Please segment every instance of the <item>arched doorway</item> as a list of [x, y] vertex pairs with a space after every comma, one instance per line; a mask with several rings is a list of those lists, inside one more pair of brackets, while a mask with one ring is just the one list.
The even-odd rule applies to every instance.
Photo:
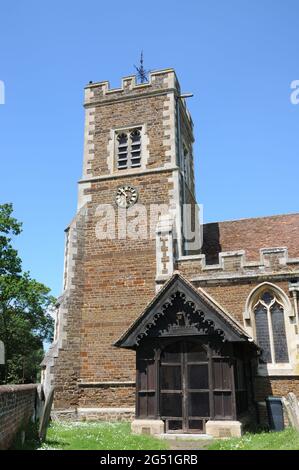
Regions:
[[210, 417], [210, 386], [211, 380], [210, 363], [207, 349], [198, 341], [186, 340], [171, 343], [162, 350], [160, 358], [159, 378], [160, 382], [160, 412], [161, 418], [166, 422], [166, 432], [201, 433], [205, 431], [205, 423]]

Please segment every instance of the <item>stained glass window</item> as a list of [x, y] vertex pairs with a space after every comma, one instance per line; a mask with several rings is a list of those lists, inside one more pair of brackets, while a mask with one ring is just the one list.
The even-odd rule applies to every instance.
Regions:
[[273, 293], [269, 291], [264, 291], [254, 308], [256, 338], [258, 343], [262, 350], [261, 358], [261, 362], [276, 364], [277, 363], [289, 363], [289, 357], [285, 321], [285, 315], [283, 306], [277, 299]]

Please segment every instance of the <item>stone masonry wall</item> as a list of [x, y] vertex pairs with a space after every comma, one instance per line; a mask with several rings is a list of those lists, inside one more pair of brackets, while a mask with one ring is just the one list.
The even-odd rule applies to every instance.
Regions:
[[[157, 175], [139, 176], [93, 183], [89, 192], [92, 196], [92, 201], [89, 205], [90, 217], [85, 229], [84, 283], [82, 291], [83, 303], [81, 312], [80, 381], [84, 382], [135, 381], [135, 352], [120, 350], [112, 345], [142, 311], [155, 294], [156, 256], [155, 238], [134, 240], [117, 238], [117, 232], [115, 240], [98, 240], [95, 235], [97, 221], [96, 210], [99, 205], [113, 202], [117, 186], [123, 182], [137, 188], [139, 193], [139, 203], [149, 209], [151, 203], [167, 204], [172, 185], [169, 179], [172, 173], [167, 172]], [[134, 406], [134, 391], [124, 383], [123, 387], [101, 389], [95, 388], [92, 393], [90, 389], [80, 389], [79, 406], [89, 406], [95, 403], [99, 406], [110, 406], [116, 403], [123, 406]], [[116, 218], [119, 211], [115, 206]]]
[[87, 210], [83, 207], [72, 222], [69, 230], [71, 233], [69, 240], [70, 245], [68, 249], [70, 254], [69, 259], [67, 286], [62, 298], [58, 318], [58, 328], [59, 332], [57, 340], [50, 349], [45, 359], [49, 364], [51, 374], [49, 380], [50, 383], [44, 384], [45, 390], [49, 390], [50, 386], [55, 386], [55, 405], [62, 403], [62, 406], [73, 407], [78, 404], [78, 382], [80, 375], [80, 348], [81, 314], [83, 299], [82, 295], [84, 283], [83, 261], [85, 242], [84, 233], [88, 215]]
[[[174, 103], [174, 93], [180, 93], [174, 71], [170, 69], [158, 73], [152, 72], [149, 83], [136, 85], [134, 77], [124, 78], [122, 88], [109, 90], [109, 82], [94, 83], [87, 86], [85, 92], [85, 106], [90, 116], [91, 127], [85, 139], [92, 144], [88, 154], [84, 156], [87, 160], [88, 169], [84, 178], [108, 175], [115, 171], [113, 159], [113, 131], [119, 129], [135, 126], [145, 126], [146, 145], [145, 152], [148, 153], [146, 164], [148, 170], [167, 166], [175, 162], [175, 126], [173, 121], [175, 112]], [[141, 170], [135, 169], [136, 174]], [[121, 171], [126, 174], [126, 169]]]
[[133, 384], [123, 386], [119, 385], [115, 386], [109, 385], [98, 387], [94, 387], [88, 388], [80, 387], [80, 407], [102, 407], [104, 402], [106, 407], [110, 408], [117, 407], [130, 407], [135, 408], [135, 384], [131, 383]]
[[[196, 284], [200, 287], [203, 287], [206, 292], [211, 296], [244, 327], [244, 314], [246, 301], [252, 290], [261, 283], [257, 281], [253, 281], [240, 284], [235, 283], [203, 286], [204, 282]], [[289, 298], [291, 302], [293, 300], [289, 297], [288, 282], [275, 282], [276, 286], [281, 288]]]
[[[177, 196], [174, 185], [175, 159], [174, 93], [178, 91], [174, 71], [152, 74], [150, 85], [135, 85], [130, 77], [124, 80], [121, 90], [109, 90], [106, 82], [87, 86], [85, 101], [88, 113], [87, 126], [85, 130], [85, 155], [83, 179], [79, 183], [79, 206], [85, 214], [82, 218], [78, 213], [72, 224], [80, 224], [72, 254], [67, 250], [69, 261], [66, 276], [67, 291], [64, 295], [60, 316], [61, 340], [52, 367], [55, 389], [55, 410], [71, 407], [85, 407], [134, 406], [135, 364], [135, 352], [118, 349], [112, 345], [142, 311], [155, 294], [156, 260], [155, 229], [152, 238], [149, 237], [150, 226], [143, 226], [144, 239], [119, 238], [117, 226], [114, 239], [98, 239], [97, 228], [101, 219], [97, 209], [106, 204], [113, 208], [116, 223], [123, 212], [115, 203], [117, 188], [121, 185], [130, 185], [137, 189], [139, 194], [138, 203], [146, 208], [148, 215], [152, 204], [171, 205]], [[116, 171], [111, 160], [111, 130], [140, 125], [145, 127], [147, 160], [144, 168]]]
[[[260, 284], [259, 282], [250, 283], [212, 286], [205, 286], [204, 289], [244, 326], [244, 320], [243, 316], [247, 299], [252, 290]], [[297, 375], [287, 376], [273, 376], [266, 377], [256, 376], [254, 379], [254, 398], [256, 402], [263, 402], [267, 396], [283, 396], [292, 391], [299, 399], [299, 369], [298, 365], [295, 371]], [[290, 302], [292, 302], [288, 288], [288, 281], [282, 281], [280, 282], [274, 282], [276, 286], [282, 289], [289, 298]], [[293, 330], [294, 335], [296, 335], [296, 325], [289, 325]]]
[[0, 386], [0, 450], [4, 450], [9, 448], [17, 434], [20, 430], [25, 428], [28, 423], [35, 412], [35, 407], [37, 392], [37, 385], [33, 384], [27, 385], [10, 385]]

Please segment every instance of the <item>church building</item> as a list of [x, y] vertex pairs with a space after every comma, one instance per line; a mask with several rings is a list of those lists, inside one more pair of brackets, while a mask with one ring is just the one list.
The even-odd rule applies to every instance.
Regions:
[[200, 207], [196, 203], [193, 158], [193, 123], [174, 69], [152, 71], [146, 83], [138, 83], [135, 76], [124, 77], [120, 88], [111, 89], [108, 82], [89, 83], [85, 89], [85, 124], [83, 174], [78, 184], [78, 211], [65, 232], [64, 289], [58, 301], [54, 341], [43, 362], [43, 381], [45, 392], [54, 386], [55, 392], [53, 413], [68, 419], [131, 420], [134, 433], [204, 433], [216, 436], [238, 436], [250, 420], [264, 424], [267, 420], [265, 399], [269, 396], [283, 396], [292, 390], [299, 398], [299, 360], [298, 303], [299, 281], [299, 214], [293, 214], [202, 224]]

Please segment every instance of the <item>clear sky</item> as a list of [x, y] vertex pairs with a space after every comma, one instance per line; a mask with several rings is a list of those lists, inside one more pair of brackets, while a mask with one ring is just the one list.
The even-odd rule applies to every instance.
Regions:
[[0, 202], [13, 202], [16, 216], [23, 221], [24, 231], [17, 243], [26, 270], [30, 270], [32, 275], [52, 288], [55, 295], [61, 292], [64, 242], [64, 229], [75, 214], [77, 194], [77, 182], [81, 174], [83, 146], [83, 86], [90, 81], [110, 80], [111, 86], [118, 87], [122, 76], [131, 75], [143, 47], [146, 67], [152, 69], [175, 67], [184, 92], [193, 92], [195, 96], [188, 101], [195, 125], [195, 146], [197, 193], [198, 201], [204, 204], [204, 218], [205, 222], [278, 214], [298, 211], [299, 106], [290, 102], [291, 82], [299, 78], [299, 0], [153, 0], [149, 2], [88, 0], [14, 1], [2, 0], [0, 6], [0, 80], [5, 82], [6, 100], [0, 107], [0, 146], [1, 170]]

